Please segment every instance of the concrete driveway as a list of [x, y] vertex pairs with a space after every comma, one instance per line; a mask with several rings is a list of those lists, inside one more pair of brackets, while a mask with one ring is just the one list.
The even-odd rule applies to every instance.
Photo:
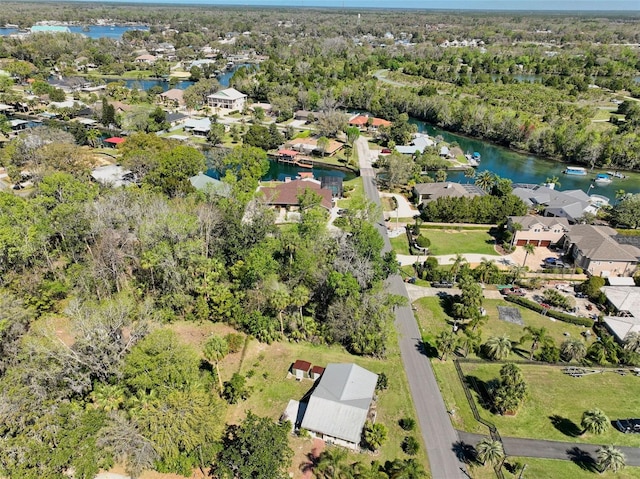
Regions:
[[393, 222], [396, 218], [396, 214], [399, 218], [412, 218], [419, 214], [419, 210], [416, 208], [402, 195], [394, 193], [387, 193], [381, 192], [379, 197], [386, 198], [390, 198], [392, 197], [396, 199], [398, 206], [397, 213], [395, 210], [389, 211], [384, 211], [385, 218], [389, 218], [389, 222]]

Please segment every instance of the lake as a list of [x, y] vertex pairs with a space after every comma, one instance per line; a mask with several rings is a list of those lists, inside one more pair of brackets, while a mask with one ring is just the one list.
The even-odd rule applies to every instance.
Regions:
[[[89, 31], [82, 31], [86, 27], [80, 26], [69, 26], [71, 33], [78, 33], [93, 39], [105, 38], [120, 39], [125, 31], [138, 30], [148, 31], [150, 27], [142, 25], [136, 26], [113, 25], [115, 26], [97, 25], [88, 26]], [[14, 28], [0, 28], [0, 36], [4, 36], [19, 33], [19, 30]]]
[[[509, 178], [515, 183], [523, 183], [540, 184], [545, 182], [547, 178], [558, 176], [560, 184], [558, 190], [582, 189], [586, 193], [596, 175], [603, 170], [595, 170], [584, 176], [571, 176], [563, 174], [566, 164], [545, 159], [531, 155], [516, 152], [481, 140], [469, 138], [442, 130], [419, 120], [411, 119], [410, 122], [417, 125], [418, 131], [427, 133], [432, 136], [441, 136], [448, 143], [456, 142], [464, 152], [479, 152], [481, 156], [481, 162], [477, 172], [488, 170], [504, 178]], [[624, 172], [627, 178], [623, 179], [613, 178], [612, 183], [606, 186], [599, 186], [595, 185], [590, 189], [589, 194], [597, 194], [605, 196], [614, 202], [615, 192], [621, 189], [628, 193], [640, 193], [640, 174]], [[450, 171], [447, 176], [451, 180], [463, 183], [470, 181], [464, 176], [464, 172]]]
[[[169, 83], [170, 82], [160, 79], [127, 79], [122, 80], [127, 88], [133, 89], [148, 90], [155, 86], [160, 86], [165, 91], [169, 90], [170, 88], [185, 89], [194, 84], [194, 82], [187, 80], [179, 81], [172, 88]], [[227, 71], [218, 76], [217, 79], [222, 87], [228, 87], [231, 78], [238, 69], [245, 67], [253, 66], [254, 64], [244, 63], [236, 65]], [[121, 80], [112, 80], [116, 82]]]

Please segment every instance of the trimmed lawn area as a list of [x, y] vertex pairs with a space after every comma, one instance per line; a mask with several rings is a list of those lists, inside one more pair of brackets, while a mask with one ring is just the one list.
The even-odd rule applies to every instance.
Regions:
[[425, 236], [431, 240], [430, 254], [436, 256], [462, 253], [471, 253], [493, 255], [497, 254], [494, 248], [495, 241], [488, 231], [468, 230], [456, 230], [446, 229], [438, 230], [421, 228], [421, 234]]
[[[602, 373], [576, 378], [569, 377], [561, 372], [561, 367], [520, 364], [528, 389], [528, 397], [515, 416], [505, 416], [495, 415], [478, 404], [481, 415], [495, 424], [502, 436], [523, 437], [582, 443], [609, 444], [624, 446], [640, 447], [640, 434], [623, 434], [613, 427], [601, 435], [586, 434], [582, 435], [580, 423], [582, 414], [586, 409], [599, 408], [612, 420], [620, 418], [637, 417], [640, 410], [640, 379], [634, 375], [621, 376], [612, 370]], [[491, 381], [498, 377], [501, 364], [490, 363], [480, 364], [461, 363], [464, 374], [477, 378], [478, 383]], [[477, 396], [474, 392], [473, 397], [477, 400]]]
[[347, 192], [348, 197], [338, 200], [338, 206], [341, 208], [349, 208], [352, 200], [356, 200], [356, 202], [362, 202], [364, 198], [364, 193], [363, 182], [361, 177], [357, 177], [353, 179], [344, 182], [344, 187], [350, 186], [354, 188], [348, 193]]
[[[413, 434], [420, 442], [420, 452], [416, 457], [422, 464], [427, 465], [426, 451], [418, 430], [408, 433], [400, 428], [398, 422], [405, 417], [416, 417], [395, 336], [391, 335], [388, 354], [384, 360], [353, 356], [340, 347], [318, 346], [306, 343], [287, 343], [281, 342], [268, 345], [250, 339], [241, 363], [238, 353], [223, 360], [220, 367], [223, 380], [229, 379], [234, 372], [239, 372], [248, 378], [247, 382], [252, 391], [248, 399], [236, 405], [229, 406], [226, 419], [227, 423], [235, 423], [241, 420], [249, 409], [260, 416], [266, 416], [276, 419], [280, 417], [290, 399], [300, 400], [311, 388], [314, 383], [310, 380], [297, 381], [292, 377], [288, 377], [289, 366], [297, 359], [302, 359], [324, 367], [329, 362], [353, 362], [376, 373], [386, 372], [389, 383], [389, 389], [378, 393], [377, 408], [377, 420], [388, 428], [388, 436], [380, 451], [374, 455], [350, 453], [348, 461], [363, 461], [367, 463], [374, 459], [383, 461], [410, 457], [403, 453], [400, 446], [404, 437]], [[298, 464], [293, 464], [291, 470], [293, 477], [303, 477]], [[298, 439], [292, 439], [293, 443]]]
[[406, 234], [403, 234], [394, 238], [390, 238], [390, 242], [393, 249], [397, 254], [410, 255], [408, 240]]

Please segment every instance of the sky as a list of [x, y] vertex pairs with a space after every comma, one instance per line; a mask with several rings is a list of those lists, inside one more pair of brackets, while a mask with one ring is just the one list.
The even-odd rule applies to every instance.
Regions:
[[453, 10], [504, 10], [527, 11], [570, 11], [583, 12], [592, 11], [627, 11], [640, 12], [640, 0], [107, 0], [100, 3], [120, 2], [125, 3], [141, 3], [183, 5], [191, 4], [204, 5], [278, 6], [297, 7], [335, 7], [358, 8], [395, 8]]

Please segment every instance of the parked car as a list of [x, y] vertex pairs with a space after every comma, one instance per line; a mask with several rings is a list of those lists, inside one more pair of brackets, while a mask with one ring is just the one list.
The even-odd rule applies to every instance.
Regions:
[[543, 261], [545, 264], [554, 265], [558, 260], [558, 258], [552, 257], [548, 257], [543, 260]]
[[576, 292], [578, 293], [575, 293], [575, 297], [578, 298], [585, 298], [589, 297], [584, 293], [580, 292]]
[[391, 149], [387, 148], [382, 148], [381, 151], [382, 154], [388, 154], [392, 153]]
[[624, 433], [640, 433], [640, 419], [633, 418], [635, 419], [621, 419], [616, 421], [615, 424], [617, 429]]
[[440, 282], [433, 282], [431, 283], [431, 287], [438, 288], [451, 288], [454, 286], [452, 282], [446, 281], [442, 281]]
[[542, 268], [551, 269], [566, 269], [570, 268], [570, 266], [558, 260], [553, 264], [545, 263]]
[[501, 294], [506, 295], [525, 296], [526, 293], [524, 289], [518, 288], [506, 288], [501, 290]]

